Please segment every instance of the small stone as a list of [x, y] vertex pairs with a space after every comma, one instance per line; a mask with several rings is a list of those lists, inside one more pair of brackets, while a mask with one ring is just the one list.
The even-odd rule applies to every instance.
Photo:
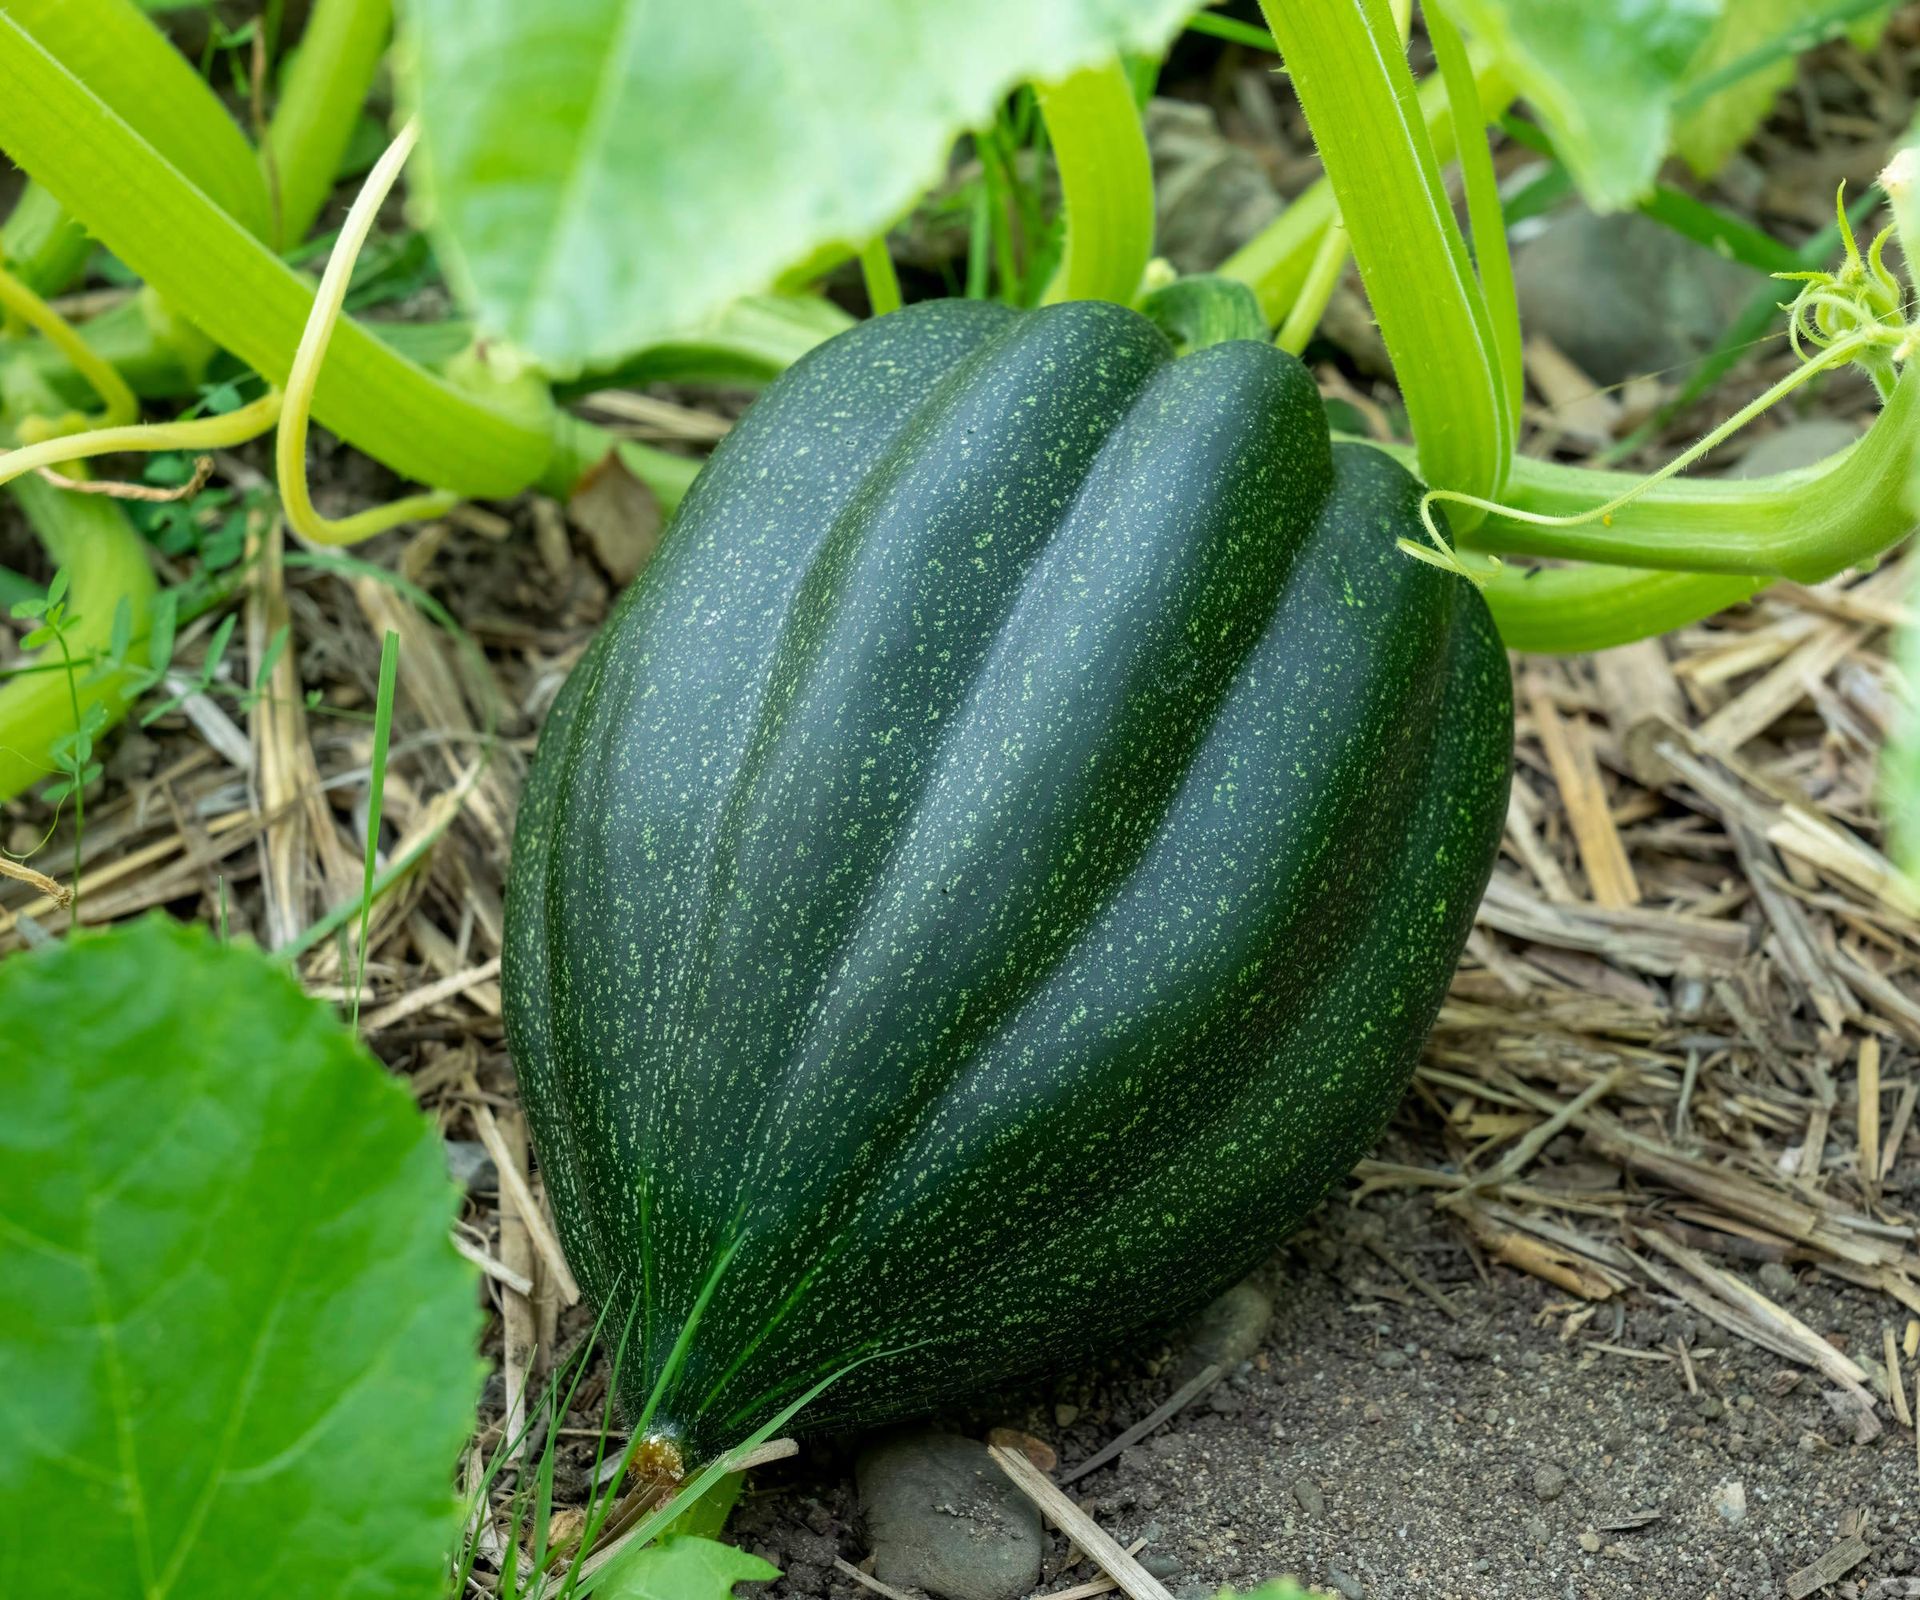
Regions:
[[826, 1568], [808, 1562], [790, 1559], [786, 1565], [783, 1575], [788, 1585], [802, 1593], [825, 1593], [829, 1574]]
[[1293, 1497], [1303, 1512], [1315, 1518], [1325, 1517], [1324, 1496], [1319, 1486], [1311, 1480], [1303, 1477], [1295, 1481], [1291, 1490]]
[[1581, 1549], [1589, 1554], [1597, 1553], [1601, 1549], [1602, 1541], [1598, 1535], [1591, 1531], [1580, 1533], [1577, 1541]]
[[1055, 1405], [1054, 1414], [1057, 1425], [1063, 1428], [1069, 1427], [1077, 1420], [1081, 1413], [1081, 1408], [1074, 1404], [1063, 1402]]
[[467, 1140], [446, 1140], [444, 1146], [449, 1173], [455, 1183], [467, 1193], [493, 1192], [498, 1187], [498, 1176], [494, 1161], [480, 1142]]
[[1514, 271], [1523, 325], [1549, 340], [1599, 384], [1615, 384], [1638, 374], [1656, 372], [1705, 351], [1765, 280], [1754, 270], [1714, 255], [1636, 212], [1600, 216], [1582, 208], [1557, 214], [1542, 233], [1515, 252]]
[[856, 1481], [874, 1561], [874, 1576], [898, 1588], [918, 1588], [943, 1600], [1020, 1600], [1038, 1585], [1043, 1544], [1039, 1511], [996, 1466], [983, 1444], [954, 1435], [915, 1430], [888, 1435], [862, 1452], [856, 1464]]
[[1347, 1574], [1336, 1568], [1328, 1568], [1328, 1581], [1337, 1592], [1347, 1600], [1367, 1600], [1368, 1590], [1364, 1582]]
[[1186, 1383], [1211, 1363], [1228, 1373], [1256, 1353], [1271, 1321], [1272, 1305], [1269, 1297], [1250, 1282], [1243, 1282], [1227, 1290], [1207, 1306], [1191, 1324], [1186, 1335], [1187, 1348], [1175, 1375], [1176, 1383]]
[[1729, 1480], [1718, 1485], [1711, 1493], [1709, 1502], [1713, 1510], [1729, 1524], [1736, 1525], [1743, 1521], [1747, 1512], [1747, 1502], [1743, 1483], [1738, 1480]]
[[1180, 1557], [1170, 1552], [1157, 1552], [1151, 1551], [1142, 1554], [1138, 1559], [1143, 1569], [1156, 1579], [1163, 1580], [1177, 1576], [1182, 1569], [1183, 1563]]
[[1567, 1476], [1561, 1468], [1548, 1463], [1536, 1469], [1532, 1485], [1535, 1496], [1543, 1502], [1554, 1502], [1563, 1494], [1567, 1485]]
[[1760, 1285], [1768, 1294], [1776, 1299], [1786, 1299], [1792, 1296], [1798, 1284], [1792, 1271], [1780, 1262], [1768, 1261], [1760, 1267], [1758, 1274]]
[[[1738, 462], [1724, 476], [1739, 479], [1754, 478], [1811, 466], [1855, 442], [1860, 436], [1859, 429], [1835, 417], [1816, 417], [1789, 423], [1759, 436]], [[1765, 1284], [1769, 1266], [1787, 1277], [1790, 1287], [1793, 1275], [1781, 1263], [1769, 1262], [1761, 1268], [1760, 1277]]]

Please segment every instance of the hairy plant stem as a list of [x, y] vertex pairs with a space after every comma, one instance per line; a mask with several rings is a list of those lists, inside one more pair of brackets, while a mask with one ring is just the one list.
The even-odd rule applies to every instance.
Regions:
[[[1855, 444], [1812, 467], [1768, 477], [1743, 480], [1669, 478], [1648, 488], [1646, 478], [1516, 459], [1503, 504], [1460, 541], [1474, 551], [1578, 560], [1642, 568], [1789, 578], [1805, 583], [1822, 581], [1849, 566], [1871, 561], [1912, 528], [1908, 486], [1920, 458], [1920, 377], [1907, 370], [1869, 432]], [[1707, 437], [1716, 443], [1747, 417], [1749, 406]]]

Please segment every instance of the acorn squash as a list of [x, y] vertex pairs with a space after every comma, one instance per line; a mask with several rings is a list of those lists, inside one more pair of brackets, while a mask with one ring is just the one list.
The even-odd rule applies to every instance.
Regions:
[[[1180, 357], [1146, 318], [1107, 303], [1069, 303], [1030, 313], [958, 300], [918, 305], [839, 334], [772, 383], [698, 476], [662, 548], [570, 677], [541, 737], [514, 849], [504, 973], [510, 1042], [569, 1260], [625, 1349], [620, 1385], [636, 1410], [664, 1368], [674, 1375], [651, 1427], [696, 1456], [729, 1446], [810, 1384], [856, 1360], [803, 1419], [816, 1427], [882, 1419], [1102, 1348], [1190, 1309], [1261, 1261], [1372, 1144], [1403, 1091], [1465, 940], [1503, 828], [1513, 718], [1506, 656], [1474, 588], [1394, 548], [1419, 529], [1415, 480], [1365, 445], [1332, 446], [1315, 385], [1300, 363], [1261, 341], [1222, 342]], [[712, 1292], [680, 1362], [670, 1352], [705, 1290]]]

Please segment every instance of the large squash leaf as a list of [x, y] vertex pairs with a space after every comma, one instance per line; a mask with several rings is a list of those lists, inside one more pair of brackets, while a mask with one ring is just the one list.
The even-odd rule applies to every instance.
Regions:
[[282, 969], [260, 954], [158, 919], [0, 963], [0, 1499], [10, 1536], [0, 1540], [0, 1595], [378, 1598], [433, 1593], [456, 1524], [450, 1474], [478, 1386], [474, 1279], [446, 1237], [455, 1199], [433, 1131], [402, 1089]]
[[860, 242], [879, 232], [935, 180], [954, 133], [986, 120], [998, 96], [1023, 79], [1052, 79], [1125, 48], [1156, 49], [1179, 25], [1193, 0], [788, 0], [709, 0], [693, 5], [644, 0], [403, 0], [405, 78], [424, 129], [415, 189], [424, 195], [443, 259], [487, 333], [510, 340], [555, 373], [613, 362], [648, 343], [690, 327], [827, 242]]
[[1555, 146], [1591, 205], [1598, 210], [1621, 209], [1634, 203], [1651, 185], [1670, 140], [1673, 100], [1712, 32], [1722, 8], [1721, 0], [1610, 0], [1605, 4], [1570, 3], [1566, 0], [1449, 0], [1451, 9], [1501, 65], [1553, 135]]
[[[1743, 0], [1725, 9], [1701, 54], [1691, 66], [1673, 144], [1700, 178], [1712, 177], [1752, 134], [1770, 111], [1781, 90], [1794, 80], [1797, 54], [1845, 31], [1859, 49], [1871, 49], [1886, 22], [1885, 10], [1876, 5], [1862, 18], [1858, 4], [1821, 0]], [[1724, 87], [1712, 88], [1720, 73], [1737, 73]]]

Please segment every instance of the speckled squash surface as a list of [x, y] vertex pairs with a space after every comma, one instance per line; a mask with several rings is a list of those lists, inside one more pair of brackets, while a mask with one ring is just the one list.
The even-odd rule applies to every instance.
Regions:
[[1473, 588], [1395, 551], [1396, 535], [1418, 534], [1415, 482], [1377, 451], [1330, 444], [1319, 397], [1300, 363], [1261, 343], [1224, 343], [1177, 360], [1149, 322], [1116, 306], [1077, 302], [1023, 315], [983, 302], [938, 302], [872, 321], [829, 341], [769, 387], [698, 478], [663, 547], [572, 675], [544, 728], [515, 843], [505, 964], [508, 1034], [569, 1259], [614, 1336], [631, 1326], [621, 1388], [636, 1410], [721, 1258], [731, 1255], [654, 1425], [700, 1455], [732, 1444], [817, 1377], [880, 1350], [814, 1402], [806, 1426], [876, 1420], [1102, 1348], [1187, 1310], [1258, 1263], [1370, 1146], [1401, 1094], [1466, 937], [1504, 819], [1513, 727], [1507, 663]]

